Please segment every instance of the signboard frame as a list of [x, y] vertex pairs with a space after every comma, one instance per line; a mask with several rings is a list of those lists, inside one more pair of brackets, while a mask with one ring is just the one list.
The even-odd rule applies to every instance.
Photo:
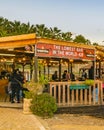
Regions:
[[78, 47], [72, 46], [66, 45], [68, 46], [64, 45], [49, 44], [43, 43], [37, 43], [36, 46], [36, 50], [35, 55], [39, 57], [51, 57], [56, 58], [54, 57], [58, 58], [62, 58], [75, 59], [81, 59], [90, 60], [94, 61], [95, 57], [95, 49], [90, 49], [90, 47], [88, 48]]

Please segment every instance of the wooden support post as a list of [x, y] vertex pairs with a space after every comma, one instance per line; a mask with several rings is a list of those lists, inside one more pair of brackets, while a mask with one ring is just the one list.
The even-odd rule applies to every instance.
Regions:
[[101, 77], [101, 61], [99, 59], [99, 80]]
[[59, 81], [61, 81], [61, 60], [59, 60]]
[[34, 81], [37, 82], [38, 82], [37, 72], [38, 70], [38, 59], [36, 55], [36, 44], [34, 47]]

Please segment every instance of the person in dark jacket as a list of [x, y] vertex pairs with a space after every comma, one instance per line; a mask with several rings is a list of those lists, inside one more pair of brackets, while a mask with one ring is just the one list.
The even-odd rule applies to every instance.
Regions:
[[20, 75], [17, 73], [17, 70], [13, 70], [15, 71], [11, 74], [9, 81], [10, 79], [11, 85], [11, 103], [15, 103], [14, 99], [15, 99], [16, 96], [17, 103], [20, 103], [20, 91], [22, 88], [20, 81], [21, 79]]
[[71, 80], [70, 79], [70, 75], [67, 70], [64, 70], [64, 72], [62, 76], [62, 80], [65, 81]]
[[94, 67], [92, 65], [91, 68], [89, 70], [89, 79], [94, 79]]
[[52, 80], [54, 81], [58, 81], [57, 71], [56, 70], [52, 76]]

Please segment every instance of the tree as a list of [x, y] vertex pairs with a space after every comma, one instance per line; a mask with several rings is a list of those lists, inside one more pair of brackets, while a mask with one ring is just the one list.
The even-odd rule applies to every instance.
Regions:
[[91, 45], [91, 44], [90, 40], [86, 39], [86, 43], [87, 45]]
[[21, 33], [23, 34], [26, 33], [24, 34], [34, 33], [35, 31], [35, 26], [34, 25], [30, 25], [29, 21], [27, 24], [23, 23], [21, 25]]
[[87, 39], [85, 39], [85, 37], [81, 35], [78, 35], [78, 37], [77, 35], [73, 41], [78, 43], [87, 44], [87, 45], [92, 43]]
[[61, 37], [61, 30], [56, 27], [52, 28], [50, 26], [50, 30], [49, 28], [50, 32], [49, 30], [49, 37], [55, 39], [60, 39]]
[[46, 28], [44, 24], [38, 25], [37, 23], [35, 27], [35, 32], [38, 37], [43, 37], [41, 38], [46, 37], [47, 37], [48, 33], [49, 33], [49, 31], [47, 27]]
[[[44, 25], [46, 24], [42, 24], [38, 25], [39, 24], [34, 25], [30, 25], [29, 21], [26, 25], [26, 23], [22, 23], [19, 21], [9, 21], [8, 19], [1, 17], [0, 18], [0, 37], [15, 35], [26, 34], [32, 33], [36, 33], [37, 37], [46, 38], [50, 38], [54, 39], [67, 41], [71, 41], [79, 43], [87, 44], [87, 45], [91, 44], [90, 40], [86, 39], [85, 38], [84, 36], [80, 35], [76, 36], [74, 40], [72, 38], [72, 33], [70, 32], [63, 32], [59, 29], [57, 27], [51, 28], [52, 27], [48, 28]], [[93, 45], [96, 45], [94, 42]]]
[[95, 43], [92, 44], [96, 46], [97, 45], [99, 45], [99, 44], [95, 42]]
[[62, 33], [61, 36], [62, 36], [61, 39], [67, 41], [72, 41], [72, 40], [71, 36], [72, 38], [72, 33], [70, 32], [65, 32], [67, 33]]
[[3, 18], [4, 17], [0, 17], [0, 36], [2, 37], [7, 35], [7, 31], [6, 27], [8, 22], [8, 20]]

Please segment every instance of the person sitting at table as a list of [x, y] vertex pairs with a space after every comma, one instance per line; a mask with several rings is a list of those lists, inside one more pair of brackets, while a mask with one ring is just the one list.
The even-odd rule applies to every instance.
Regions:
[[70, 76], [71, 81], [75, 81], [75, 76], [73, 72], [72, 73], [71, 71]]
[[86, 69], [83, 69], [82, 74], [81, 78], [82, 76], [82, 80], [86, 80], [87, 78], [87, 74], [85, 70]]
[[56, 70], [52, 76], [52, 80], [57, 81], [58, 81], [57, 71]]
[[70, 75], [67, 70], [64, 70], [64, 72], [62, 76], [62, 80], [65, 81], [71, 80], [70, 79]]

